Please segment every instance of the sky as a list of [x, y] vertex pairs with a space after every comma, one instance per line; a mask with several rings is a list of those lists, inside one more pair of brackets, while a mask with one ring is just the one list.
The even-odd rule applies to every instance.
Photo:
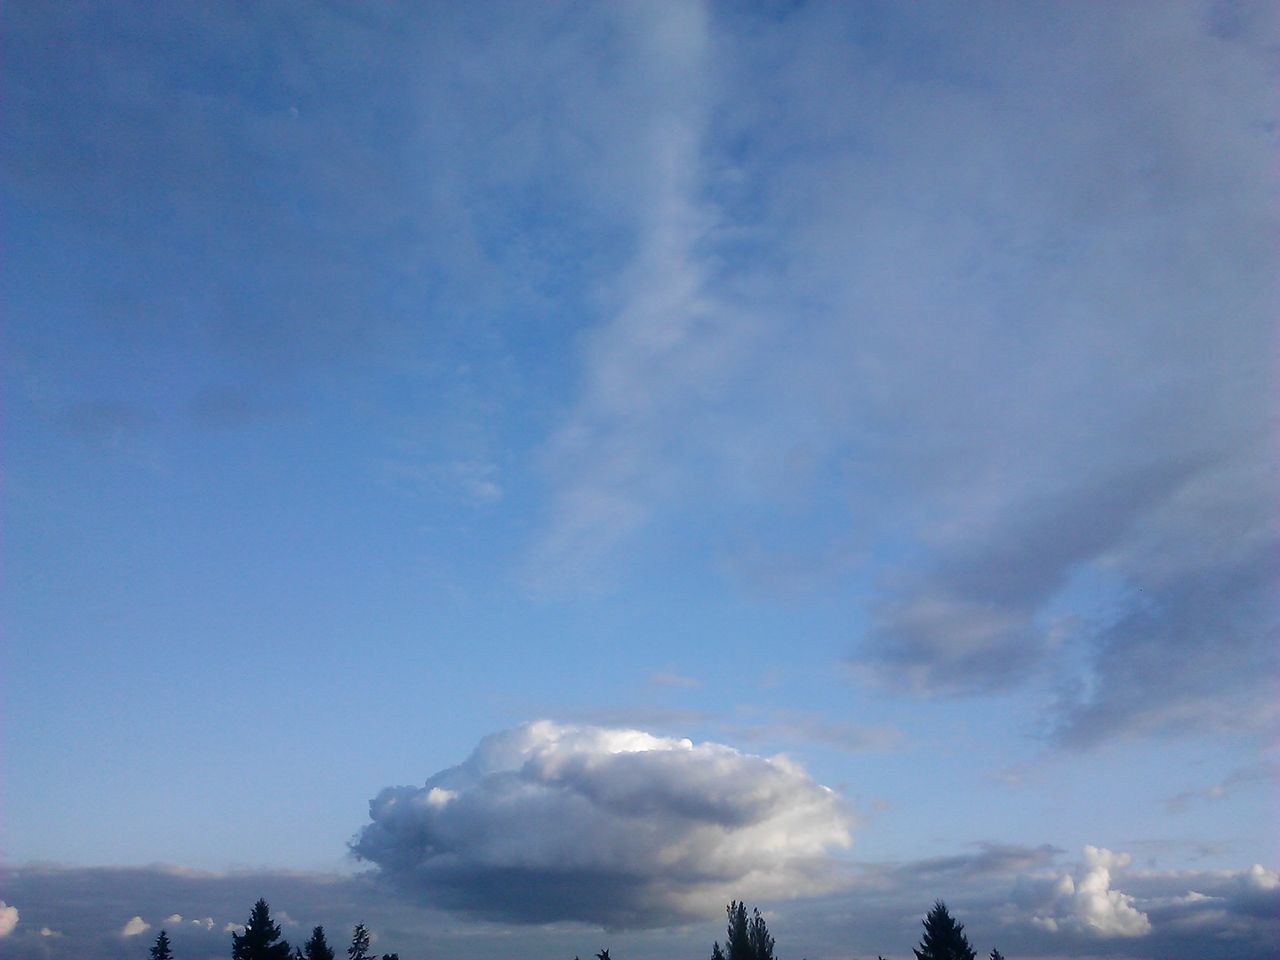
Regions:
[[230, 933], [262, 895], [294, 944], [322, 923], [339, 945], [358, 921], [407, 960], [569, 959], [609, 946], [617, 960], [705, 959], [732, 898], [764, 910], [782, 960], [909, 956], [932, 901], [944, 898], [983, 956], [1264, 960], [1280, 942], [1277, 822], [1277, 178], [1277, 9], [1267, 2], [716, 2], [42, 3], [12, 0], [0, 9], [0, 261], [3, 505], [0, 845], [0, 953], [13, 960], [139, 959], [165, 928], [180, 960], [228, 956]]

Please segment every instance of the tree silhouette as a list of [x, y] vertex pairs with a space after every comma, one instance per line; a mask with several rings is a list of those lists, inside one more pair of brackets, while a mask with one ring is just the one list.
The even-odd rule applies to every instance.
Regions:
[[354, 929], [351, 944], [347, 951], [348, 960], [369, 960], [369, 949], [371, 941], [370, 934], [363, 923], [358, 923]]
[[260, 898], [254, 906], [243, 934], [233, 933], [232, 960], [290, 960], [291, 950], [288, 942], [280, 939], [281, 933], [279, 926], [272, 921], [267, 902]]
[[1005, 960], [1005, 959], [998, 949], [993, 949], [989, 956], [989, 960]]
[[150, 948], [150, 956], [151, 960], [173, 960], [173, 956], [169, 939], [166, 931], [162, 929], [156, 939], [154, 946]]
[[725, 946], [726, 960], [755, 960], [750, 937], [749, 922], [745, 904], [739, 901], [732, 901], [726, 908], [728, 920], [726, 931], [726, 942]]
[[328, 945], [323, 926], [315, 926], [311, 936], [306, 942], [303, 956], [305, 960], [334, 960], [335, 955], [333, 949]]
[[913, 951], [918, 960], [976, 960], [976, 955], [963, 932], [963, 926], [951, 917], [944, 903], [938, 900], [923, 921], [924, 934], [918, 948]]
[[774, 938], [770, 935], [766, 924], [758, 909], [754, 909], [748, 932], [749, 941], [754, 960], [774, 960]]
[[713, 945], [712, 960], [774, 960], [774, 938], [770, 935], [765, 921], [757, 908], [749, 919], [744, 902], [734, 900], [726, 908], [727, 917], [726, 942], [723, 950], [717, 940]]

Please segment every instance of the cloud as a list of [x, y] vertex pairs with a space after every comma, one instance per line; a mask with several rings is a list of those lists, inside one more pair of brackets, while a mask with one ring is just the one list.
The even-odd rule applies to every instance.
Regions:
[[656, 672], [649, 676], [649, 682], [655, 686], [695, 689], [701, 686], [701, 681], [695, 678], [674, 672]]
[[1129, 866], [1130, 856], [1091, 846], [1084, 846], [1083, 863], [1077, 875], [1063, 874], [1051, 884], [1046, 901], [1039, 905], [1031, 922], [1051, 932], [1070, 929], [1101, 938], [1144, 936], [1151, 932], [1152, 926], [1148, 916], [1133, 906], [1134, 897], [1110, 888], [1112, 870]]
[[817, 714], [779, 711], [772, 720], [757, 724], [729, 725], [736, 737], [749, 742], [770, 741], [807, 741], [851, 753], [886, 752], [902, 746], [906, 734], [898, 728], [884, 725], [869, 725], [827, 720]]
[[[1257, 14], [1247, 30], [1228, 30], [1187, 4], [1099, 19], [1078, 8], [1020, 7], [1011, 14], [959, 17], [941, 5], [877, 8], [875, 29], [847, 6], [805, 5], [764, 25], [754, 14], [717, 13], [713, 42], [697, 29], [660, 64], [693, 92], [643, 103], [644, 127], [680, 161], [636, 183], [651, 212], [635, 220], [635, 254], [608, 285], [613, 307], [583, 341], [580, 395], [546, 448], [557, 492], [533, 561], [540, 577], [568, 582], [651, 547], [658, 529], [674, 549], [727, 552], [730, 573], [749, 566], [752, 585], [809, 574], [817, 589], [860, 598], [869, 626], [849, 641], [863, 679], [920, 696], [974, 696], [1070, 674], [1046, 721], [1057, 744], [1086, 748], [1110, 737], [1255, 732], [1270, 725], [1277, 614], [1269, 578], [1277, 560], [1276, 459], [1269, 421], [1274, 304], [1272, 163], [1275, 114], [1266, 52], [1278, 36], [1275, 17]], [[681, 539], [681, 522], [697, 514], [698, 543]]]
[[[1083, 876], [1088, 866], [1060, 863], [1059, 852], [1049, 845], [1023, 846], [991, 842], [963, 852], [916, 861], [848, 863], [847, 885], [829, 894], [778, 902], [778, 897], [759, 900], [786, 956], [903, 955], [920, 936], [920, 920], [934, 898], [943, 896], [982, 954], [996, 945], [1008, 956], [1150, 958], [1166, 960], [1272, 960], [1280, 934], [1280, 876], [1260, 864], [1241, 870], [1125, 870], [1123, 888], [1134, 909], [1148, 916], [1152, 931], [1141, 937], [1099, 937], [1081, 923], [1062, 923], [1053, 933], [1030, 921], [1044, 912], [1054, 885], [1064, 875]], [[320, 922], [332, 933], [362, 922], [379, 931], [387, 948], [403, 955], [436, 955], [478, 960], [510, 956], [511, 928], [388, 895], [385, 885], [366, 875], [338, 875], [275, 871], [212, 873], [167, 867], [30, 867], [3, 869], [4, 889], [23, 904], [24, 915], [62, 933], [54, 939], [19, 930], [5, 940], [5, 960], [73, 960], [84, 957], [123, 957], [133, 940], [120, 942], [118, 917], [134, 910], [145, 916], [166, 916], [180, 903], [183, 916], [245, 917], [258, 896], [304, 920], [302, 930]], [[610, 931], [608, 941], [617, 956], [658, 957], [698, 955], [722, 930], [722, 903], [695, 926]], [[519, 935], [528, 956], [584, 956], [600, 947], [599, 933], [573, 923], [521, 928]], [[228, 941], [219, 921], [214, 930], [185, 923], [170, 931], [176, 955], [203, 960], [225, 959]]]
[[0, 937], [5, 937], [11, 934], [19, 922], [19, 910], [14, 906], [6, 904], [3, 900], [0, 900]]
[[838, 796], [787, 760], [746, 755], [724, 746], [655, 736], [634, 730], [559, 725], [541, 720], [485, 738], [465, 763], [432, 776], [422, 787], [389, 787], [370, 803], [370, 820], [351, 845], [357, 856], [377, 864], [387, 881], [414, 897], [478, 915], [530, 923], [573, 920], [619, 927], [663, 926], [684, 918], [710, 916], [733, 896], [791, 898], [833, 887], [835, 880], [828, 854], [850, 845], [851, 816]]
[[1219, 782], [1203, 788], [1180, 791], [1166, 800], [1166, 808], [1173, 813], [1183, 812], [1196, 800], [1211, 802], [1219, 800], [1241, 788], [1276, 781], [1276, 771], [1273, 764], [1259, 763], [1235, 769]]
[[134, 937], [144, 933], [151, 929], [151, 925], [143, 920], [140, 916], [136, 915], [124, 924], [119, 934], [124, 937]]

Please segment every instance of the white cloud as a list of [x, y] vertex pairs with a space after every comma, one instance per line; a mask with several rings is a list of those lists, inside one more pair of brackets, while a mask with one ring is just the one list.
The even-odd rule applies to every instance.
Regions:
[[1152, 927], [1148, 916], [1133, 906], [1134, 897], [1110, 888], [1112, 869], [1122, 869], [1130, 863], [1130, 855], [1114, 853], [1104, 848], [1084, 846], [1082, 866], [1075, 875], [1061, 874], [1051, 888], [1048, 900], [1032, 919], [1033, 924], [1051, 932], [1069, 929], [1101, 938], [1142, 936], [1151, 932]]
[[371, 820], [352, 845], [358, 856], [378, 864], [388, 880], [418, 896], [473, 913], [529, 922], [576, 920], [619, 926], [653, 926], [714, 912], [732, 897], [789, 898], [826, 890], [836, 885], [829, 853], [850, 844], [851, 816], [840, 798], [785, 758], [764, 759], [717, 744], [653, 736], [638, 730], [559, 725], [543, 720], [485, 738], [466, 762], [432, 777], [423, 787], [387, 788], [370, 805]]
[[151, 929], [151, 925], [143, 920], [140, 916], [134, 915], [123, 927], [120, 932], [121, 936], [126, 937], [132, 937], [140, 935]]
[[174, 913], [165, 919], [164, 924], [178, 924], [182, 923], [184, 918], [180, 914]]
[[199, 919], [193, 919], [189, 921], [192, 925], [201, 927], [206, 930], [212, 930], [214, 926], [214, 921], [212, 917], [207, 917]]
[[2, 900], [0, 900], [0, 937], [8, 936], [14, 929], [19, 921], [19, 912], [17, 908], [7, 904]]
[[1275, 871], [1269, 870], [1259, 864], [1255, 864], [1242, 874], [1240, 880], [1241, 885], [1247, 890], [1255, 892], [1264, 892], [1273, 891], [1280, 887], [1280, 875]]
[[63, 935], [47, 926], [43, 926], [39, 931], [39, 935], [44, 938], [51, 938], [60, 937]]

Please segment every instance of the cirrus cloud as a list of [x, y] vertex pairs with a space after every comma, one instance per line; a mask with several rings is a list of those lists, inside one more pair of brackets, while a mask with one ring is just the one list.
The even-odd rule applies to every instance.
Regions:
[[657, 926], [710, 913], [731, 896], [791, 897], [820, 892], [838, 885], [830, 853], [851, 843], [852, 816], [838, 795], [783, 757], [763, 758], [717, 744], [654, 736], [637, 730], [561, 725], [542, 720], [486, 737], [464, 763], [436, 774], [420, 787], [387, 787], [370, 804], [371, 821], [351, 844], [355, 855], [378, 865], [386, 881], [412, 896], [465, 912], [517, 922], [581, 921], [615, 927]]

